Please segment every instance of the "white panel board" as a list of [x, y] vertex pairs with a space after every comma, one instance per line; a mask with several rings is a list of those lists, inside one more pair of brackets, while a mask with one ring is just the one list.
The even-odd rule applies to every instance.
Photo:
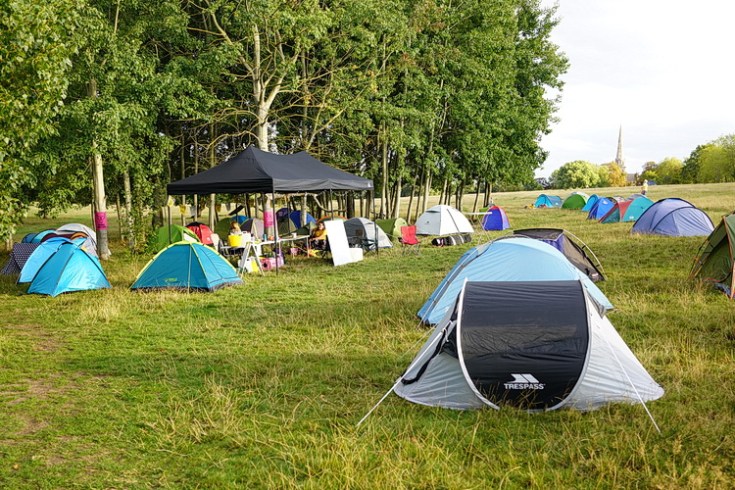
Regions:
[[324, 222], [327, 232], [327, 236], [334, 266], [344, 265], [362, 259], [362, 257], [357, 258], [351, 251], [348, 242], [344, 226], [344, 222], [340, 220], [329, 220]]

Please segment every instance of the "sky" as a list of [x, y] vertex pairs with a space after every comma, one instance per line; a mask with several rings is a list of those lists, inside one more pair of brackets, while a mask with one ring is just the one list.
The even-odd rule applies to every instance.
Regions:
[[668, 156], [685, 160], [697, 146], [735, 131], [735, 0], [541, 0], [543, 7], [558, 4], [557, 16], [560, 22], [552, 33], [552, 40], [569, 59], [570, 67], [562, 79], [565, 83], [552, 132], [542, 139], [542, 146], [550, 155], [536, 175], [546, 177], [566, 162], [583, 159], [598, 165], [616, 160], [618, 134], [621, 127], [625, 170], [638, 173], [647, 161], [659, 162]]

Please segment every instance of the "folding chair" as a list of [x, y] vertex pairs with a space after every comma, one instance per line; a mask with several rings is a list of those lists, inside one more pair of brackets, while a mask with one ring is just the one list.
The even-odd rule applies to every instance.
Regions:
[[411, 225], [409, 226], [403, 226], [400, 228], [401, 234], [399, 241], [402, 245], [402, 249], [404, 253], [410, 251], [416, 251], [416, 253], [420, 253], [420, 242], [416, 236], [416, 225]]

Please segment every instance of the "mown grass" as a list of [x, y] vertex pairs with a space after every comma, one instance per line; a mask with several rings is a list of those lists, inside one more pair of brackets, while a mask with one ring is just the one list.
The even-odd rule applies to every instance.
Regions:
[[[9, 278], [0, 277], [0, 488], [605, 488], [731, 488], [735, 486], [734, 391], [735, 304], [721, 294], [688, 281], [687, 274], [702, 239], [630, 236], [630, 224], [602, 225], [588, 221], [577, 211], [524, 209], [538, 193], [495, 194], [495, 201], [507, 209], [514, 227], [549, 226], [568, 229], [585, 241], [601, 260], [609, 279], [600, 286], [618, 308], [609, 315], [620, 333], [667, 394], [648, 406], [663, 432], [658, 434], [640, 406], [615, 405], [587, 414], [567, 410], [533, 415], [514, 410], [461, 412], [417, 406], [391, 395], [359, 429], [355, 424], [387, 390], [411, 360], [428, 331], [417, 324], [415, 312], [466, 247], [422, 247], [420, 255], [403, 255], [397, 250], [368, 256], [364, 262], [336, 268], [314, 258], [291, 261], [280, 273], [246, 277], [246, 285], [209, 294], [133, 293], [127, 289], [149, 257], [132, 257], [116, 242], [112, 259], [104, 265], [114, 289], [46, 298], [27, 294]], [[716, 219], [735, 209], [735, 184], [651, 187], [651, 198], [678, 196], [691, 200]], [[30, 218], [18, 235], [71, 220], [90, 222], [83, 211], [52, 222]], [[477, 234], [474, 245], [501, 234]], [[635, 189], [603, 190], [627, 196]]]

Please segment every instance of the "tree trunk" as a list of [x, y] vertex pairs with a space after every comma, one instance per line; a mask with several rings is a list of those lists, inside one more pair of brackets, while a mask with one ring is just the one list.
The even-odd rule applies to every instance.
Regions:
[[124, 234], [122, 227], [122, 222], [123, 224], [121, 205], [120, 197], [119, 193], [117, 194], [116, 195], [116, 211], [118, 219], [118, 228], [119, 236], [123, 239], [125, 235]]
[[414, 178], [412, 182], [410, 195], [409, 198], [406, 214], [407, 220], [409, 220], [411, 215], [414, 199], [416, 192], [418, 179]]
[[[97, 151], [97, 143], [93, 140], [92, 145], [93, 155], [90, 159], [90, 163], [92, 168], [93, 186], [93, 202], [95, 211], [94, 220], [97, 242], [97, 249], [98, 255], [101, 260], [108, 260], [111, 255], [108, 242], [107, 215], [105, 190], [104, 181], [104, 173], [102, 156]], [[97, 84], [96, 79], [91, 79], [88, 84], [88, 96], [91, 98], [97, 98]]]
[[475, 196], [473, 204], [472, 213], [477, 213], [478, 207], [479, 199], [481, 188], [481, 179], [478, 178]]
[[[199, 147], [198, 140], [195, 132], [194, 147], [194, 176], [199, 172]], [[197, 221], [198, 217], [199, 203], [199, 198], [198, 194], [193, 194], [193, 214], [192, 221]]]
[[135, 248], [135, 241], [134, 220], [132, 212], [132, 195], [130, 177], [128, 169], [125, 169], [123, 175], [123, 179], [125, 202], [125, 207], [126, 223], [129, 246], [132, 252]]
[[107, 219], [106, 199], [104, 183], [104, 174], [102, 156], [96, 152], [96, 144], [93, 142], [93, 151], [95, 152], [91, 160], [93, 178], [95, 219], [95, 224], [98, 256], [102, 260], [108, 260], [111, 255], [109, 248], [108, 238]]
[[382, 143], [382, 170], [381, 197], [380, 214], [381, 218], [385, 218], [387, 213], [388, 187], [388, 144], [387, 137], [385, 137], [385, 127], [384, 123], [381, 123], [381, 133], [384, 137]]
[[458, 183], [458, 186], [456, 192], [456, 209], [458, 209], [461, 213], [462, 211], [463, 199], [464, 193], [465, 181], [464, 179]]
[[[185, 145], [186, 147], [185, 140], [185, 133], [182, 129], [181, 139], [182, 137], [181, 146], [180, 156], [181, 168], [181, 178], [182, 180], [186, 177], [185, 172]], [[186, 195], [181, 194], [181, 205], [184, 206], [186, 205]], [[182, 222], [183, 220], [183, 214], [182, 216]]]

